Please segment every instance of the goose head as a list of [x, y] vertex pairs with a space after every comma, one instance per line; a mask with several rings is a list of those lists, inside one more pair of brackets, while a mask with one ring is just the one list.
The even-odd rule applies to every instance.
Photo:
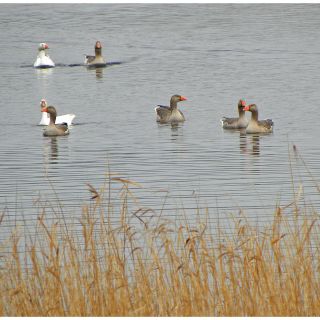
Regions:
[[243, 111], [258, 112], [258, 108], [257, 108], [256, 104], [249, 104], [251, 105], [246, 105], [244, 106]]
[[244, 100], [240, 99], [238, 103], [238, 109], [240, 110], [241, 109], [242, 111], [245, 106], [246, 108], [246, 102]]
[[238, 103], [238, 109], [239, 115], [244, 115], [245, 113], [244, 109], [246, 106], [246, 102], [244, 100], [240, 99]]
[[38, 49], [39, 51], [49, 49], [49, 47], [47, 43], [40, 43], [38, 47]]
[[42, 112], [42, 109], [47, 107], [47, 103], [45, 99], [41, 99], [40, 104], [41, 110]]
[[46, 112], [50, 114], [51, 115], [57, 116], [56, 115], [57, 113], [55, 107], [51, 106], [46, 106], [42, 108], [41, 111], [42, 112]]
[[183, 96], [175, 94], [175, 95], [172, 96], [170, 100], [170, 106], [171, 108], [175, 108], [177, 107], [177, 103], [181, 101], [187, 100], [187, 98]]
[[42, 107], [41, 112], [47, 112], [49, 114], [50, 118], [50, 125], [54, 125], [56, 120], [57, 114], [55, 107], [51, 106], [47, 106], [43, 108]]

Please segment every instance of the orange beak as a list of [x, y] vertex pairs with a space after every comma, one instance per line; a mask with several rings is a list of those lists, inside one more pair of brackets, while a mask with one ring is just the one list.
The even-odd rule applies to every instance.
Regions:
[[243, 108], [243, 111], [249, 111], [250, 107], [251, 106], [247, 105]]
[[187, 99], [187, 98], [183, 96], [181, 96], [180, 101], [188, 100]]

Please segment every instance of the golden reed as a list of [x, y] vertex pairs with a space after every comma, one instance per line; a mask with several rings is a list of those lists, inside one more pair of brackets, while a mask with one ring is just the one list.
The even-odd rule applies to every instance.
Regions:
[[71, 226], [65, 219], [46, 220], [48, 208], [44, 207], [39, 215], [34, 236], [25, 236], [17, 228], [6, 242], [0, 243], [0, 316], [320, 316], [320, 303], [319, 214], [312, 209], [310, 213], [305, 206], [300, 207], [297, 199], [285, 207], [277, 207], [269, 224], [259, 228], [251, 226], [245, 217], [231, 219], [232, 229], [227, 232], [222, 228], [212, 230], [205, 222], [198, 222], [196, 226], [191, 226], [187, 219], [177, 225], [156, 216], [152, 210], [143, 207], [131, 212], [129, 202], [135, 200], [129, 187], [138, 184], [124, 179], [110, 178], [109, 184], [113, 181], [122, 185], [117, 202], [112, 199], [109, 185], [98, 191], [92, 186], [88, 185], [92, 198], [89, 205], [82, 206], [82, 219]]

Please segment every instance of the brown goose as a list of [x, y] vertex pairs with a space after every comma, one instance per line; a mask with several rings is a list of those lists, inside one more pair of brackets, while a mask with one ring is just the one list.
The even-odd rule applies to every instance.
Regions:
[[84, 64], [87, 66], [97, 67], [106, 66], [106, 63], [103, 57], [102, 56], [102, 46], [100, 42], [101, 41], [97, 41], [95, 45], [95, 56], [86, 55], [85, 58]]
[[243, 109], [246, 105], [245, 101], [240, 99], [238, 103], [238, 109], [239, 117], [237, 118], [230, 118], [224, 117], [220, 120], [223, 128], [226, 129], [239, 129], [246, 128], [249, 122], [245, 115], [245, 111]]
[[50, 122], [48, 126], [44, 129], [43, 134], [45, 136], [61, 136], [68, 135], [69, 133], [69, 131], [67, 123], [59, 124], [56, 125], [55, 123], [57, 115], [56, 109], [52, 106], [49, 106], [41, 109], [42, 112], [47, 112], [50, 116]]
[[177, 107], [177, 103], [181, 101], [187, 100], [188, 99], [180, 95], [173, 95], [171, 98], [170, 102], [170, 106], [168, 106], [158, 105], [155, 109], [155, 111], [157, 115], [157, 122], [163, 123], [174, 122], [181, 122], [185, 121], [185, 118], [183, 114]]
[[273, 121], [270, 119], [262, 120], [258, 120], [258, 109], [256, 105], [255, 104], [251, 104], [246, 106], [242, 109], [245, 111], [249, 111], [252, 113], [251, 118], [248, 125], [246, 129], [246, 133], [271, 133], [273, 130]]
[[[45, 99], [42, 99], [40, 103], [42, 115], [41, 121], [40, 121], [39, 125], [49, 125], [50, 121], [50, 119], [49, 114], [48, 114], [42, 110], [42, 109], [47, 107], [47, 103]], [[75, 117], [75, 114], [64, 114], [66, 115], [61, 115], [56, 117], [56, 119], [55, 123], [58, 124], [67, 123], [69, 127], [71, 124], [72, 126], [72, 122]]]

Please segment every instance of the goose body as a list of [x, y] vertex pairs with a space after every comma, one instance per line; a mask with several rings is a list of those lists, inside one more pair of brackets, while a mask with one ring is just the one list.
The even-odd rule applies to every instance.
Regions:
[[224, 117], [220, 120], [223, 128], [226, 129], [239, 129], [246, 128], [249, 122], [245, 115], [245, 111], [243, 109], [246, 105], [244, 100], [239, 100], [238, 105], [238, 109], [239, 117], [237, 118], [232, 118]]
[[68, 135], [69, 133], [68, 125], [66, 123], [60, 124], [55, 124], [57, 114], [56, 110], [53, 106], [49, 106], [42, 109], [42, 112], [47, 112], [50, 116], [50, 121], [48, 126], [44, 129], [43, 134], [45, 136], [61, 136]]
[[95, 54], [94, 56], [90, 55], [86, 55], [85, 58], [84, 64], [89, 67], [102, 67], [106, 66], [106, 63], [103, 57], [102, 56], [102, 46], [100, 42], [101, 41], [97, 41], [95, 45]]
[[[50, 121], [50, 114], [42, 110], [47, 107], [47, 103], [45, 99], [42, 99], [40, 103], [42, 115], [39, 125], [49, 125]], [[55, 124], [58, 124], [67, 123], [68, 126], [72, 125], [72, 121], [74, 120], [75, 116], [75, 114], [64, 114], [66, 115], [61, 115], [56, 117]]]
[[46, 128], [43, 132], [43, 136], [64, 136], [69, 134], [69, 130], [67, 124], [60, 124], [58, 125], [50, 126], [50, 125], [46, 127]]
[[171, 98], [170, 102], [170, 106], [168, 106], [158, 105], [155, 109], [155, 110], [157, 117], [157, 122], [164, 123], [178, 122], [182, 122], [186, 120], [183, 114], [177, 107], [177, 103], [181, 101], [188, 100], [184, 97], [179, 95], [173, 95]]
[[49, 49], [48, 45], [45, 43], [40, 43], [38, 49], [38, 54], [35, 62], [34, 63], [34, 67], [37, 68], [52, 68], [56, 66], [47, 53], [47, 49]]
[[273, 127], [274, 123], [271, 119], [262, 120], [258, 120], [258, 109], [256, 105], [254, 104], [250, 104], [252, 105], [248, 105], [243, 108], [244, 111], [250, 111], [252, 115], [248, 125], [246, 128], [246, 133], [270, 133], [273, 131]]

